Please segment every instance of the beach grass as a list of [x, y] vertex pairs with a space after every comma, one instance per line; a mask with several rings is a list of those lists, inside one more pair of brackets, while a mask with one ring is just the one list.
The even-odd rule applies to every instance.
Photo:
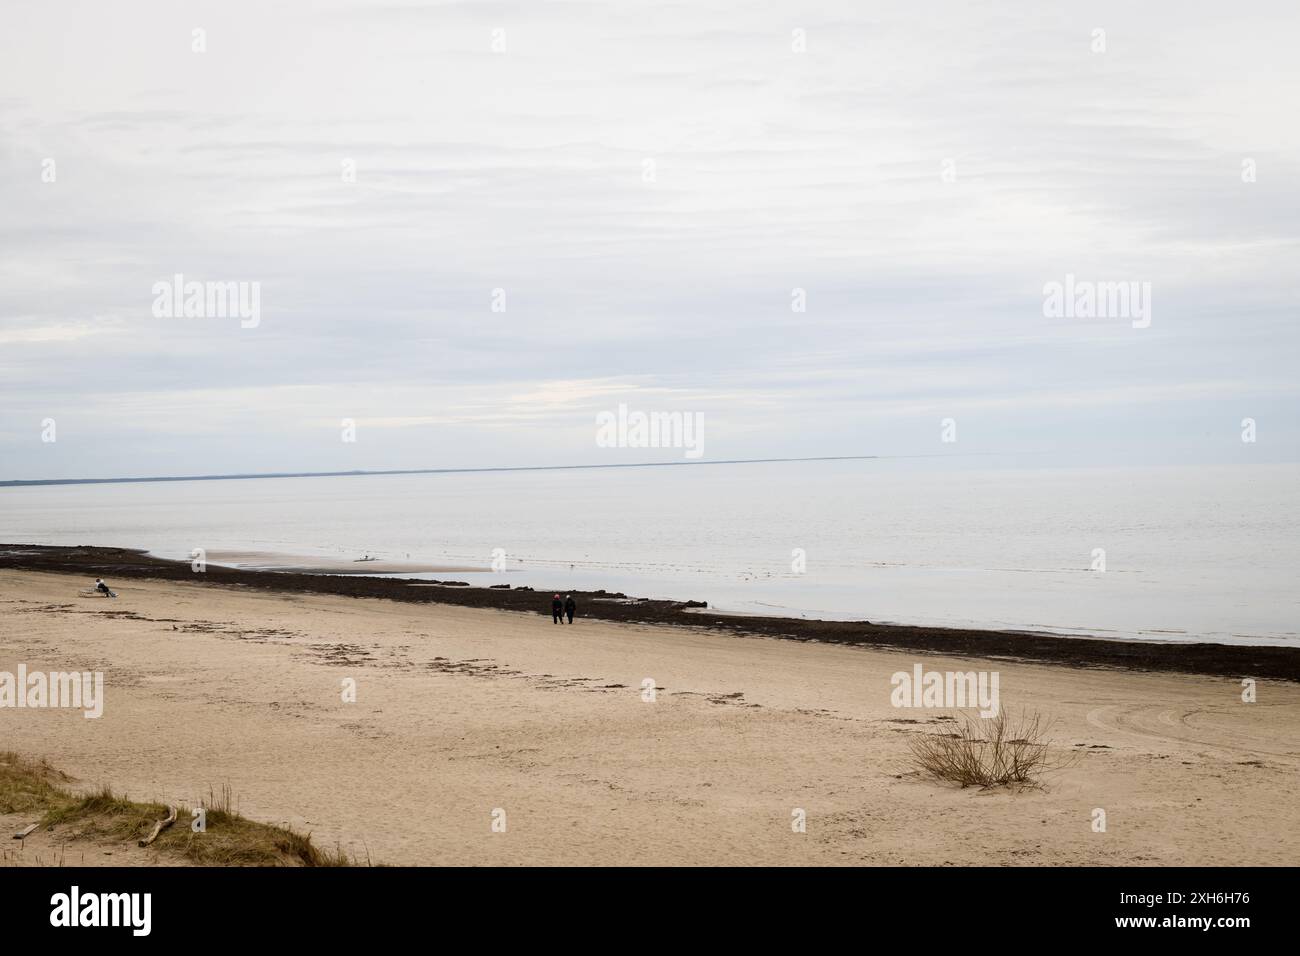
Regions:
[[[169, 807], [159, 802], [135, 802], [104, 787], [89, 793], [77, 793], [68, 786], [68, 777], [44, 761], [34, 761], [12, 751], [0, 753], [0, 813], [30, 815], [42, 829], [62, 827], [68, 840], [119, 840], [135, 848], [169, 813]], [[161, 832], [149, 848], [202, 866], [295, 866], [324, 867], [365, 865], [340, 849], [322, 850], [314, 845], [309, 834], [301, 834], [289, 828], [253, 822], [234, 811], [233, 792], [224, 786], [219, 794], [211, 791], [205, 807], [204, 832], [192, 830], [193, 809], [178, 804], [176, 823]]]

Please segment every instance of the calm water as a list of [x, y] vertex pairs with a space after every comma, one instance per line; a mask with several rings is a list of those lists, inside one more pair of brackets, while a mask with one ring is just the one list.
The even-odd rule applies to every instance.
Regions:
[[[245, 549], [351, 558], [363, 555], [481, 566], [483, 573], [443, 575], [482, 584], [507, 582], [547, 588], [607, 588], [638, 596], [704, 600], [725, 611], [896, 622], [1025, 629], [1148, 639], [1300, 645], [1300, 465], [1124, 470], [974, 471], [936, 460], [772, 464], [577, 471], [249, 480], [0, 489], [0, 541], [144, 547], [164, 556], [187, 557], [192, 548]], [[489, 570], [494, 548], [506, 551], [505, 575]], [[1105, 550], [1105, 573], [1090, 570], [1097, 547]], [[792, 570], [795, 548], [806, 553], [806, 571]]]

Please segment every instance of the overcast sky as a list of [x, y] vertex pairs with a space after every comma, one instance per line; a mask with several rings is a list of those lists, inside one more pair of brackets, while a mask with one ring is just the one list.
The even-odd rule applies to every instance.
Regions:
[[[325, 2], [71, 3], [7, 4], [0, 43], [0, 479], [680, 460], [681, 451], [597, 448], [595, 415], [618, 407], [702, 414], [705, 459], [840, 454], [995, 454], [1028, 465], [1300, 460], [1298, 233], [1300, 229], [1300, 10], [1295, 3], [1137, 3]], [[260, 282], [260, 321], [155, 316], [153, 286], [180, 272], [187, 280]], [[1044, 316], [1045, 283], [1078, 281], [1151, 283], [1150, 320]], [[942, 419], [955, 419], [957, 442], [941, 443]], [[355, 419], [357, 442], [341, 441], [341, 419]], [[1257, 442], [1240, 440], [1245, 417], [1257, 421]], [[792, 310], [793, 289], [806, 290], [806, 312]]]

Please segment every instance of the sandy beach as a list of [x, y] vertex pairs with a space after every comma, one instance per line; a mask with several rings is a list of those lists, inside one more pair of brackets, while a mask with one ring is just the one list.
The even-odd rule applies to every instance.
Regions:
[[[200, 803], [209, 790], [229, 783], [245, 816], [310, 832], [316, 842], [390, 864], [1140, 864], [1285, 864], [1300, 858], [1300, 812], [1292, 799], [1300, 755], [1300, 684], [1260, 680], [1257, 703], [1242, 703], [1239, 680], [971, 659], [582, 619], [570, 627], [508, 611], [146, 579], [114, 582], [120, 599], [79, 598], [80, 576], [3, 569], [0, 573], [0, 670], [102, 670], [106, 689], [103, 716], [90, 721], [71, 709], [0, 709], [1, 747], [47, 760], [85, 787], [107, 784], [134, 797]], [[1053, 749], [1072, 758], [1034, 791], [964, 789], [921, 778], [909, 758], [908, 739], [950, 712], [892, 707], [890, 676], [919, 664], [938, 670], [997, 669], [1005, 709], [1038, 711], [1051, 720]], [[1096, 808], [1106, 810], [1106, 832], [1093, 832]], [[791, 828], [796, 809], [806, 813], [806, 833]], [[347, 679], [356, 680], [356, 702], [342, 700]], [[642, 699], [647, 678], [656, 688], [653, 701]]]

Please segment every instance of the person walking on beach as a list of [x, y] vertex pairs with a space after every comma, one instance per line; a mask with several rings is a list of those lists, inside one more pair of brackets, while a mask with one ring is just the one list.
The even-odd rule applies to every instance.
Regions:
[[96, 578], [95, 590], [101, 593], [106, 597], [115, 599], [116, 595], [106, 584], [102, 578]]
[[576, 603], [572, 595], [566, 595], [566, 598], [564, 604], [564, 608], [569, 624], [573, 623], [574, 615], [576, 611]]
[[562, 623], [563, 608], [563, 604], [558, 593], [553, 596], [552, 607], [553, 623], [557, 624]]

